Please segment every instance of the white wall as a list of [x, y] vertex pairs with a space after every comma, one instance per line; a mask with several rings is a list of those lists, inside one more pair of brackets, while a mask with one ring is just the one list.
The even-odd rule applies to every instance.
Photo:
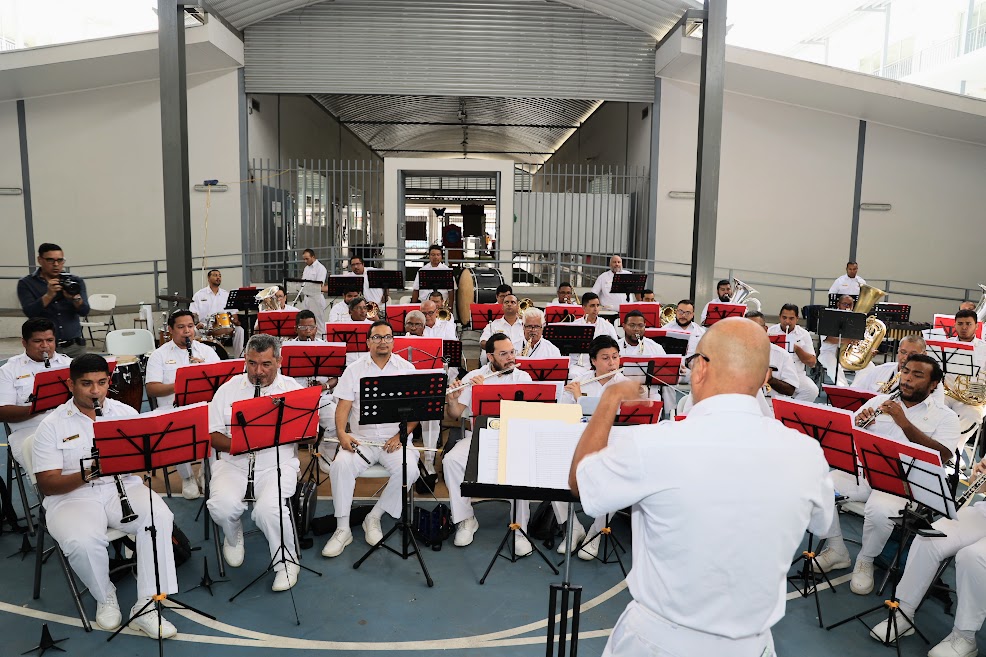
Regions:
[[[24, 217], [24, 196], [0, 195], [0, 216], [2, 220], [4, 239], [0, 240], [0, 276], [7, 277], [21, 277], [28, 271], [25, 222]], [[6, 155], [0, 159], [0, 187], [22, 187], [21, 163], [16, 108], [16, 102], [0, 103], [0, 152]], [[0, 307], [14, 308], [18, 307], [15, 281], [4, 279], [0, 285]]]

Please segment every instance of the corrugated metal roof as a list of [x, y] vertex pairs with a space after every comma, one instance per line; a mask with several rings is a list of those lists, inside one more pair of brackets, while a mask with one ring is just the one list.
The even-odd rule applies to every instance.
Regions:
[[598, 105], [597, 101], [563, 99], [370, 95], [313, 95], [315, 99], [376, 151], [384, 155], [414, 156], [416, 151], [427, 151], [432, 155], [482, 154], [486, 157], [501, 156], [523, 162], [541, 163], [563, 142]]

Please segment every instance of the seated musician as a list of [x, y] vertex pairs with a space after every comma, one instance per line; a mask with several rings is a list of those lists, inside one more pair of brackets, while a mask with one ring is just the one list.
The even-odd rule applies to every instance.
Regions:
[[15, 461], [20, 464], [24, 463], [22, 449], [23, 443], [29, 435], [33, 434], [40, 423], [51, 411], [32, 414], [30, 398], [33, 392], [35, 374], [49, 367], [64, 367], [69, 365], [72, 359], [67, 355], [56, 352], [55, 326], [51, 320], [39, 317], [26, 320], [21, 326], [23, 353], [9, 358], [0, 369], [0, 421], [7, 423], [10, 431], [7, 440]]
[[[899, 398], [883, 395], [872, 398], [855, 415], [856, 426], [863, 426], [870, 422], [867, 430], [898, 442], [911, 442], [938, 451], [943, 463], [952, 459], [961, 442], [958, 419], [953, 411], [934, 402], [930, 394], [941, 382], [942, 372], [937, 362], [925, 355], [912, 355], [902, 367], [899, 382]], [[898, 515], [907, 502], [902, 498], [871, 489], [866, 480], [840, 471], [832, 471], [832, 477], [837, 491], [853, 500], [866, 502], [862, 542], [850, 583], [852, 592], [862, 596], [873, 590], [873, 561], [882, 551], [894, 528], [892, 516]], [[851, 566], [851, 559], [843, 540], [837, 513], [829, 530], [818, 537], [826, 539], [826, 547], [817, 557], [818, 566], [826, 572]]]
[[[630, 270], [624, 269], [622, 265], [622, 259], [619, 255], [614, 255], [610, 258], [609, 269], [598, 276], [591, 290], [595, 294], [599, 297], [600, 302], [603, 308], [613, 310], [618, 310], [620, 304], [627, 303], [631, 301], [629, 293], [612, 293], [612, 288], [615, 275], [619, 273], [631, 273]], [[636, 300], [640, 301], [640, 295], [635, 295]]]
[[424, 337], [439, 337], [446, 340], [453, 340], [457, 339], [454, 322], [450, 320], [441, 320], [437, 318], [438, 311], [442, 306], [438, 305], [434, 300], [427, 300], [422, 303], [420, 307], [420, 313], [424, 315], [425, 319], [425, 325], [423, 333]]
[[505, 293], [502, 300], [503, 316], [494, 320], [486, 325], [481, 334], [479, 342], [481, 351], [480, 356], [480, 364], [487, 363], [485, 347], [487, 341], [493, 334], [502, 333], [508, 336], [514, 345], [522, 345], [524, 338], [523, 320], [519, 313], [519, 301], [513, 293]]
[[[516, 367], [516, 352], [512, 340], [504, 333], [495, 333], [487, 340], [485, 349], [489, 359], [486, 365], [467, 374], [457, 386], [453, 386], [446, 407], [449, 417], [456, 420], [471, 414], [472, 396], [472, 387], [489, 383], [506, 384], [528, 383], [532, 381], [528, 374]], [[464, 439], [458, 441], [443, 457], [444, 478], [448, 488], [452, 520], [457, 525], [453, 543], [460, 548], [471, 544], [479, 525], [472, 508], [471, 499], [462, 496], [461, 489], [471, 442], [471, 432], [467, 431]], [[528, 501], [518, 501], [516, 516], [518, 525], [526, 532], [530, 514]], [[530, 543], [520, 531], [516, 532], [515, 555], [521, 557], [534, 552]]]
[[[918, 608], [934, 580], [943, 561], [954, 556], [957, 597], [957, 607], [951, 632], [928, 653], [929, 657], [975, 657], [979, 654], [975, 635], [982, 627], [986, 614], [986, 541], [986, 503], [980, 502], [971, 507], [959, 509], [955, 519], [942, 518], [933, 523], [934, 529], [946, 536], [930, 537], [917, 536], [911, 544], [907, 556], [905, 569], [896, 589], [896, 596], [900, 604], [896, 630], [890, 629], [890, 641], [914, 634], [912, 623]], [[870, 636], [882, 642], [888, 635], [887, 621], [882, 621], [871, 630]], [[973, 479], [986, 472], [986, 459], [974, 465]]]
[[812, 367], [817, 363], [812, 337], [809, 332], [798, 324], [799, 310], [797, 305], [789, 303], [782, 305], [779, 316], [779, 323], [771, 326], [768, 330], [768, 335], [786, 335], [786, 348], [798, 377], [797, 389], [793, 398], [800, 401], [813, 402], [817, 399], [819, 391], [817, 385], [806, 375], [805, 366]]
[[[275, 285], [277, 290], [274, 296], [274, 299], [276, 307], [272, 311], [298, 311], [299, 309], [293, 305], [287, 304], [287, 297], [283, 287], [279, 285]], [[254, 332], [257, 332], [259, 325], [259, 316], [254, 325]], [[260, 312], [266, 312], [262, 307]]]
[[641, 301], [647, 303], [657, 303], [658, 301], [655, 294], [653, 290], [645, 288], [642, 293]]
[[[786, 351], [771, 342], [770, 347], [770, 368], [767, 383], [772, 393], [786, 397], [792, 397], [796, 394], [798, 382], [797, 372]], [[745, 314], [746, 318], [750, 319], [762, 327], [766, 333], [768, 328], [763, 313], [756, 311], [750, 311]]]
[[344, 323], [348, 322], [353, 323], [372, 323], [373, 320], [368, 319], [368, 305], [366, 299], [359, 295], [348, 304], [348, 315], [341, 321]]
[[[926, 354], [926, 342], [920, 335], [905, 335], [899, 342], [896, 360], [887, 362], [880, 365], [872, 365], [857, 372], [850, 387], [856, 389], [879, 394], [892, 394], [898, 391], [898, 383], [903, 365], [912, 355]], [[940, 405], [945, 405], [944, 385], [935, 386], [931, 399]]]
[[[852, 342], [852, 340], [844, 339], [840, 340], [838, 336], [820, 336], [821, 343], [817, 359], [825, 369], [830, 380], [834, 380], [836, 385], [843, 387], [848, 386], [844, 368], [839, 365], [837, 379], [835, 372], [841, 345]], [[852, 297], [848, 295], [844, 295], [838, 299], [836, 310], [851, 312], [855, 303]]]
[[[625, 334], [624, 338], [618, 341], [621, 356], [645, 357], [666, 356], [666, 352], [662, 346], [649, 338], [645, 337], [646, 321], [644, 316], [640, 311], [634, 310], [626, 314], [623, 324]], [[650, 381], [648, 387], [650, 398], [663, 401], [669, 413], [673, 413], [676, 399], [672, 388], [660, 384], [656, 381]]]
[[707, 318], [709, 306], [713, 303], [724, 303], [728, 302], [732, 294], [731, 283], [729, 279], [723, 279], [718, 281], [717, 285], [716, 298], [705, 305], [700, 317], [700, 324], [705, 326]]
[[[575, 403], [582, 397], [600, 397], [608, 386], [627, 380], [620, 370], [620, 351], [618, 343], [610, 337], [605, 335], [594, 339], [589, 348], [590, 371], [572, 375], [572, 381], [565, 386], [558, 403]], [[579, 545], [587, 536], [586, 531], [576, 518], [573, 528], [572, 549], [581, 560], [591, 560], [597, 556], [601, 537], [600, 531], [606, 526], [606, 515], [594, 519], [593, 523], [588, 532], [588, 537], [595, 537], [584, 545]], [[552, 502], [558, 524], [564, 524], [568, 518], [567, 503]], [[561, 554], [565, 554], [565, 543], [563, 540], [556, 550]], [[612, 375], [598, 380], [591, 380], [612, 373]]]
[[[194, 339], [195, 333], [195, 325], [192, 311], [179, 309], [171, 313], [168, 318], [168, 325], [172, 340], [157, 348], [147, 360], [145, 380], [148, 397], [155, 397], [157, 408], [170, 408], [174, 407], [176, 370], [180, 367], [191, 364], [218, 362], [220, 359], [215, 350]], [[182, 479], [182, 496], [190, 501], [200, 497], [200, 488], [195, 476], [192, 463], [183, 463], [177, 466], [177, 470]]]
[[550, 301], [549, 304], [577, 304], [579, 303], [572, 286], [569, 282], [563, 282], [558, 285], [556, 298]]
[[512, 286], [508, 284], [501, 284], [497, 286], [495, 291], [496, 297], [496, 303], [502, 305], [504, 300], [507, 295], [513, 294]]
[[[239, 325], [238, 310], [226, 310], [229, 292], [221, 287], [222, 275], [218, 269], [213, 269], [208, 272], [208, 285], [195, 293], [188, 309], [198, 317], [197, 329], [207, 330], [208, 336], [225, 339], [231, 337], [232, 357], [237, 358], [243, 353], [244, 341], [244, 329]], [[232, 328], [223, 328], [215, 327], [209, 330], [206, 324], [212, 317], [221, 312], [230, 312]]]
[[426, 324], [426, 318], [422, 311], [415, 310], [408, 313], [405, 317], [404, 322], [406, 335], [411, 336], [423, 337]]
[[524, 340], [520, 355], [521, 357], [538, 359], [555, 358], [562, 358], [559, 349], [548, 340], [542, 337], [545, 325], [545, 315], [540, 309], [532, 307], [525, 310], [522, 316], [524, 335]]
[[[249, 340], [246, 351], [246, 371], [231, 378], [219, 388], [209, 406], [211, 440], [213, 448], [222, 455], [213, 466], [207, 507], [212, 518], [223, 530], [224, 537], [222, 550], [225, 562], [233, 568], [241, 566], [246, 554], [241, 516], [248, 508], [244, 500], [250, 473], [250, 454], [230, 455], [233, 402], [302, 389], [295, 380], [280, 373], [281, 344], [277, 337], [256, 333]], [[286, 591], [297, 583], [299, 567], [295, 562], [297, 558], [289, 508], [285, 502], [295, 493], [300, 467], [296, 443], [256, 451], [253, 472], [256, 502], [253, 509], [252, 518], [267, 540], [272, 560], [276, 558], [273, 591]], [[277, 476], [277, 454], [274, 449], [280, 450], [280, 488]], [[279, 549], [283, 543], [287, 561], [282, 561]]]
[[[442, 246], [437, 244], [429, 247], [428, 256], [429, 262], [424, 264], [420, 269], [425, 271], [432, 270], [450, 270], [451, 268], [443, 262], [444, 251]], [[417, 303], [428, 298], [432, 290], [425, 289], [425, 290], [420, 289], [419, 277], [416, 273], [412, 286], [412, 290], [411, 303]], [[442, 294], [443, 302], [447, 302], [454, 290], [448, 289], [437, 290]]]
[[[599, 316], [601, 304], [597, 295], [592, 292], [585, 292], [582, 297], [582, 304], [585, 314], [571, 323], [575, 325], [591, 325], [595, 327], [593, 339], [605, 334], [616, 340], [618, 336], [614, 324]], [[570, 359], [570, 367], [585, 368], [583, 354], [571, 354]]]
[[[295, 381], [302, 387], [317, 385], [322, 388], [319, 406], [319, 424], [324, 436], [335, 437], [335, 405], [332, 391], [339, 381], [336, 377], [319, 377], [310, 378], [295, 377]], [[286, 341], [284, 344], [325, 343], [325, 341], [318, 338], [315, 314], [308, 310], [303, 310], [298, 313], [296, 321], [296, 337]], [[328, 462], [320, 459], [319, 464], [327, 473], [328, 467]]]
[[[69, 372], [70, 399], [52, 411], [38, 426], [33, 447], [33, 464], [39, 490], [44, 494], [47, 530], [59, 545], [74, 571], [97, 602], [96, 623], [105, 630], [114, 630], [122, 624], [122, 617], [114, 586], [110, 579], [107, 528], [116, 529], [133, 535], [136, 542], [137, 574], [137, 600], [130, 615], [138, 612], [158, 593], [154, 565], [155, 542], [162, 593], [175, 594], [178, 588], [172, 543], [173, 514], [157, 493], [150, 493], [137, 475], [121, 476], [124, 496], [138, 519], [127, 523], [121, 522], [123, 504], [115, 478], [110, 476], [96, 477], [87, 482], [81, 460], [90, 458], [94, 442], [94, 422], [97, 415], [112, 418], [136, 417], [137, 412], [126, 404], [107, 398], [110, 382], [108, 362], [97, 354], [88, 354], [72, 360]], [[178, 632], [172, 623], [158, 615], [152, 606], [151, 611], [131, 620], [130, 626], [154, 638], [158, 637], [159, 619], [163, 638], [172, 637]], [[157, 539], [151, 534], [151, 503]]]
[[[330, 469], [330, 477], [337, 528], [322, 550], [324, 557], [337, 557], [353, 540], [349, 521], [356, 480], [367, 468], [376, 463], [383, 465], [391, 475], [378, 500], [362, 524], [366, 542], [374, 546], [382, 539], [381, 520], [384, 512], [398, 519], [401, 511], [402, 464], [404, 460], [401, 450], [407, 450], [407, 483], [412, 486], [419, 476], [417, 451], [400, 443], [399, 423], [359, 424], [360, 394], [360, 379], [367, 377], [415, 370], [411, 363], [393, 353], [393, 332], [388, 322], [381, 320], [373, 323], [367, 336], [368, 353], [364, 354], [352, 365], [347, 367], [334, 392], [336, 403], [335, 423], [340, 446]], [[419, 422], [408, 422], [408, 434], [412, 433]]]
[[344, 293], [343, 299], [334, 304], [330, 310], [328, 323], [344, 323], [350, 321], [350, 305], [355, 299], [363, 297], [359, 291], [349, 290]]
[[377, 304], [380, 308], [389, 301], [389, 290], [384, 288], [370, 288], [369, 279], [366, 272], [378, 270], [377, 268], [366, 266], [362, 257], [358, 256], [351, 256], [349, 263], [349, 271], [342, 274], [349, 276], [358, 276], [364, 278], [364, 296], [368, 301]]
[[[975, 311], [961, 310], [955, 314], [955, 339], [960, 342], [971, 343], [974, 348], [972, 353], [973, 367], [978, 376], [971, 377], [971, 381], [983, 382], [986, 378], [986, 341], [976, 337], [977, 323], [977, 317]], [[975, 435], [982, 422], [985, 406], [975, 398], [968, 397], [961, 399], [956, 397], [962, 397], [960, 391], [957, 395], [950, 394], [945, 397], [945, 404], [959, 416], [961, 429], [964, 437], [968, 439]], [[956, 391], [959, 375], [949, 373], [944, 378], [943, 384], [946, 389]]]

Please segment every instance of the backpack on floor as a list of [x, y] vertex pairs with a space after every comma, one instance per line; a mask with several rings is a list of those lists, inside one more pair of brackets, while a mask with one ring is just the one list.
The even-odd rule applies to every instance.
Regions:
[[434, 550], [440, 550], [443, 542], [451, 536], [452, 526], [450, 507], [443, 503], [439, 503], [431, 510], [415, 506], [413, 514], [412, 527], [415, 535], [424, 545], [429, 546]]

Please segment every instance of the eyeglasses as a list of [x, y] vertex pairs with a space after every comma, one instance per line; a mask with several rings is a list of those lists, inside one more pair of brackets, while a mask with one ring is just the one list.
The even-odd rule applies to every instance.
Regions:
[[394, 336], [390, 334], [386, 335], [375, 335], [369, 336], [369, 340], [375, 343], [390, 343], [394, 341]]
[[540, 325], [527, 325], [525, 324], [523, 328], [526, 330], [542, 330], [544, 326]]
[[675, 312], [680, 315], [694, 315], [694, 311], [684, 310], [677, 309]]
[[436, 311], [422, 311], [424, 315], [429, 316], [435, 315], [438, 312]]
[[684, 364], [687, 370], [693, 370], [693, 364], [696, 358], [700, 357], [706, 362], [710, 362], [710, 358], [700, 352], [696, 352], [684, 359]]
[[406, 322], [405, 325], [407, 327], [420, 327], [424, 326], [424, 322]]
[[512, 350], [510, 351], [505, 351], [497, 352], [495, 355], [502, 359], [517, 355], [517, 350]]
[[67, 260], [64, 258], [42, 258], [46, 263], [54, 265], [55, 264], [64, 264]]
[[317, 327], [313, 325], [307, 326], [309, 325], [298, 325], [296, 326], [297, 330], [306, 331], [313, 331], [317, 329]]

